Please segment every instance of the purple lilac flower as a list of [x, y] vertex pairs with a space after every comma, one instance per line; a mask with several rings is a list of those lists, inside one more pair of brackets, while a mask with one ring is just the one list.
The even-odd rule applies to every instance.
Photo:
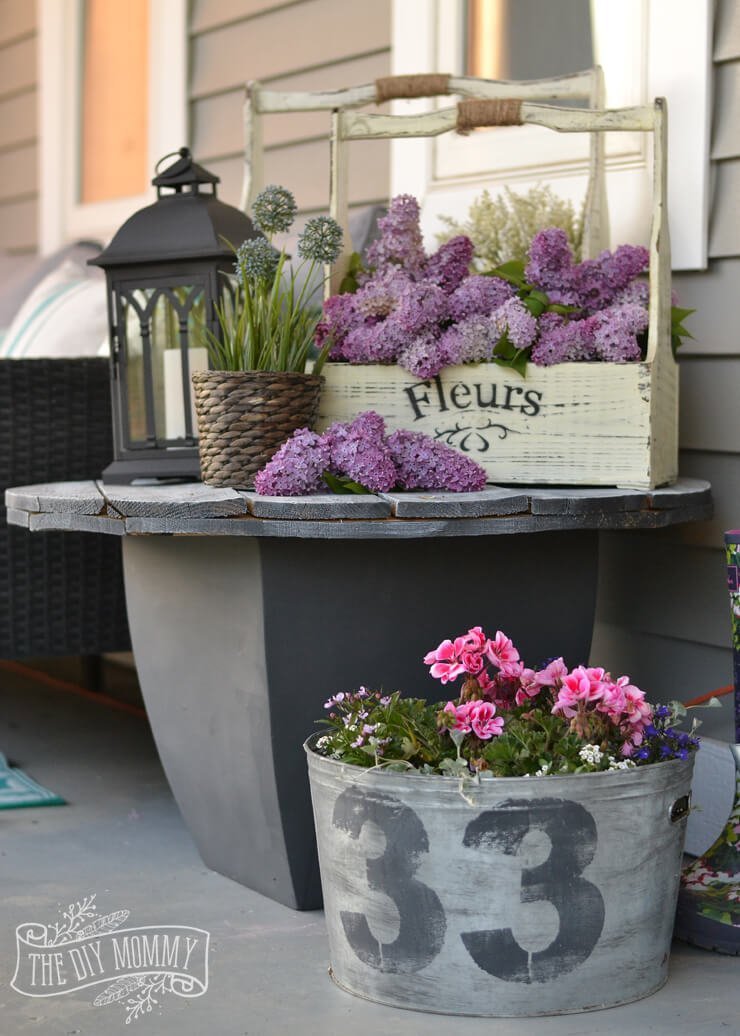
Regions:
[[531, 345], [537, 335], [537, 320], [517, 297], [512, 297], [502, 304], [492, 315], [491, 320], [494, 331], [497, 337], [506, 334], [510, 342], [518, 349], [526, 349]]
[[545, 366], [565, 362], [572, 362], [593, 359], [595, 355], [594, 329], [590, 319], [578, 321], [566, 321], [555, 313], [546, 313], [540, 319], [540, 335], [531, 352], [531, 359], [534, 364]]
[[395, 363], [401, 351], [408, 340], [408, 336], [400, 327], [394, 313], [385, 320], [364, 322], [351, 330], [342, 343], [342, 357], [353, 364], [374, 363]]
[[427, 281], [423, 281], [415, 284], [409, 284], [401, 293], [395, 315], [399, 325], [408, 335], [417, 336], [437, 325], [448, 316], [448, 297], [440, 287]]
[[448, 328], [442, 335], [442, 345], [451, 358], [450, 363], [480, 362], [490, 359], [493, 348], [498, 338], [491, 317], [475, 314]]
[[649, 303], [649, 285], [648, 281], [636, 279], [631, 282], [623, 289], [619, 292], [614, 301], [617, 303], [633, 303], [641, 306], [647, 310]]
[[602, 360], [614, 362], [626, 362], [640, 360], [641, 352], [636, 336], [644, 331], [648, 324], [648, 312], [643, 307], [629, 303], [609, 307], [591, 317], [594, 328], [594, 341], [596, 356]]
[[389, 491], [396, 483], [396, 469], [388, 446], [384, 437], [384, 419], [374, 412], [370, 411], [361, 414], [349, 424], [334, 423], [324, 435], [324, 440], [329, 447], [331, 456], [331, 468], [335, 473], [347, 476], [373, 492]]
[[412, 283], [410, 278], [406, 272], [396, 267], [391, 267], [375, 275], [353, 295], [356, 312], [365, 317], [384, 317], [391, 313], [397, 306], [400, 295], [407, 286]]
[[445, 490], [455, 492], [468, 492], [482, 489], [486, 482], [486, 473], [479, 465], [445, 444], [432, 440], [427, 436], [401, 429], [394, 432], [388, 437], [388, 443], [397, 471], [397, 486], [402, 489], [435, 490]]
[[450, 297], [449, 304], [450, 315], [453, 320], [460, 321], [475, 314], [489, 315], [515, 293], [514, 287], [508, 282], [496, 277], [473, 275], [465, 279]]
[[539, 231], [533, 238], [529, 248], [527, 265], [525, 269], [525, 275], [528, 281], [550, 295], [551, 300], [570, 303], [574, 301], [572, 292], [573, 258], [565, 231], [561, 228], [551, 227]]
[[474, 248], [472, 241], [467, 237], [462, 235], [453, 238], [443, 244], [434, 255], [430, 257], [424, 270], [424, 278], [439, 286], [448, 295], [456, 290], [466, 277], [473, 256]]
[[440, 335], [432, 331], [427, 331], [416, 337], [402, 349], [398, 356], [398, 363], [417, 377], [426, 380], [431, 378], [440, 372], [443, 368], [459, 361], [458, 356], [449, 348], [455, 344], [446, 334]]
[[620, 293], [626, 289], [631, 281], [646, 270], [649, 262], [649, 255], [646, 249], [640, 246], [622, 245], [613, 253], [604, 250], [595, 260], [587, 260], [573, 268], [573, 284], [576, 304], [582, 307], [587, 314], [593, 314], [612, 304]]
[[306, 428], [296, 430], [266, 465], [255, 477], [255, 490], [259, 495], [280, 496], [302, 496], [317, 492], [321, 488], [323, 472], [329, 467], [331, 454], [329, 446], [322, 437]]
[[392, 199], [387, 215], [378, 220], [380, 235], [367, 249], [367, 263], [379, 270], [384, 270], [390, 263], [402, 266], [407, 273], [414, 277], [420, 272], [426, 260], [419, 223], [420, 209], [417, 201], [412, 195], [400, 195]]
[[315, 336], [315, 345], [321, 349], [330, 337], [333, 341], [331, 355], [332, 359], [344, 359], [343, 342], [347, 335], [357, 321], [357, 314], [355, 306], [355, 296], [347, 293], [330, 297], [324, 302], [322, 317], [317, 326]]

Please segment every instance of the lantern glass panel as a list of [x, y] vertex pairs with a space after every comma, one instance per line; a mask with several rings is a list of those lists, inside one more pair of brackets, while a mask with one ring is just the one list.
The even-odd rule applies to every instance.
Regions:
[[192, 443], [196, 431], [191, 372], [208, 367], [208, 355], [202, 341], [205, 304], [205, 287], [196, 283], [124, 289], [120, 293], [120, 326], [124, 329], [125, 383], [121, 385], [126, 448], [134, 449], [155, 445], [163, 446]]

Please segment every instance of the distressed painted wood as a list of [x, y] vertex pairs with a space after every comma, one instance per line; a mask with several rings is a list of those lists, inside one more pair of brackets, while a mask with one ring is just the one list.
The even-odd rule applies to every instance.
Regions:
[[[252, 201], [265, 184], [263, 116], [269, 114], [325, 111], [334, 113], [378, 103], [377, 84], [372, 83], [341, 89], [317, 91], [295, 90], [277, 90], [254, 80], [246, 84], [243, 114], [244, 136], [244, 174], [240, 205], [244, 211], [249, 211]], [[602, 108], [604, 99], [603, 75], [600, 67], [571, 75], [518, 82], [450, 76], [445, 94], [474, 98], [525, 98], [533, 100], [586, 99], [591, 108]], [[592, 137], [589, 168], [590, 174], [585, 218], [584, 247], [585, 255], [596, 255], [604, 239], [606, 213], [603, 156], [603, 140], [599, 135]], [[330, 164], [330, 211], [346, 232], [348, 199], [347, 177], [348, 157], [345, 153], [344, 140], [335, 121], [332, 131], [332, 146]], [[334, 268], [333, 288], [337, 286], [351, 251], [349, 234], [345, 233], [345, 251]]]
[[108, 513], [119, 516], [132, 516], [212, 517], [246, 513], [246, 504], [241, 494], [232, 489], [211, 487], [198, 483], [178, 485], [175, 494], [172, 486], [136, 486], [100, 485], [108, 508]]
[[[658, 98], [653, 105], [602, 111], [579, 110], [522, 102], [521, 121], [563, 132], [589, 131], [595, 138], [607, 131], [651, 132], [654, 138], [653, 215], [650, 244], [650, 315], [646, 361], [627, 364], [597, 363], [562, 364], [543, 369], [530, 364], [525, 378], [491, 364], [447, 368], [434, 380], [420, 381], [397, 366], [327, 364], [323, 371], [326, 381], [321, 405], [320, 428], [336, 420], [348, 420], [363, 410], [374, 409], [385, 417], [388, 427], [417, 430], [464, 451], [483, 466], [492, 482], [609, 486], [649, 489], [674, 481], [678, 473], [678, 370], [670, 349], [670, 250], [666, 205], [666, 139], [665, 102]], [[418, 116], [390, 116], [338, 110], [334, 117], [332, 214], [341, 221], [345, 212], [346, 154], [343, 144], [348, 141], [407, 136], [433, 136], [456, 128], [457, 107]], [[344, 270], [342, 257], [332, 273], [334, 285]]]
[[[661, 507], [651, 506], [643, 492], [613, 494], [602, 490], [559, 491], [550, 496], [538, 489], [511, 490], [499, 486], [471, 494], [396, 493], [359, 497], [256, 498], [251, 494], [236, 494], [240, 513], [231, 513], [232, 497], [207, 505], [202, 500], [226, 492], [191, 484], [147, 488], [149, 499], [128, 500], [128, 515], [108, 503], [108, 513], [81, 513], [80, 500], [97, 500], [101, 511], [106, 502], [94, 481], [8, 488], [5, 496], [8, 523], [36, 530], [54, 528], [131, 535], [235, 536], [240, 537], [330, 539], [413, 539], [504, 535], [572, 530], [660, 528], [680, 523], [699, 521], [711, 516], [709, 485], [698, 480], [679, 481], [661, 500]], [[226, 513], [205, 516], [201, 506], [207, 511], [226, 509]], [[247, 506], [261, 514], [246, 513]]]

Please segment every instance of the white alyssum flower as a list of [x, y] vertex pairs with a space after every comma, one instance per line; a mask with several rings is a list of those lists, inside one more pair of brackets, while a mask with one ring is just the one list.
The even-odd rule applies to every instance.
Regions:
[[615, 757], [610, 755], [608, 758], [609, 765], [608, 769], [611, 771], [616, 770], [623, 770], [636, 767], [634, 761], [630, 759], [617, 760]]
[[538, 777], [541, 776], [545, 776], [550, 773], [551, 765], [550, 763], [545, 763], [542, 767], [535, 772], [534, 776]]
[[603, 753], [597, 745], [587, 744], [582, 747], [579, 752], [579, 757], [585, 762], [594, 765], [600, 764], [603, 758]]

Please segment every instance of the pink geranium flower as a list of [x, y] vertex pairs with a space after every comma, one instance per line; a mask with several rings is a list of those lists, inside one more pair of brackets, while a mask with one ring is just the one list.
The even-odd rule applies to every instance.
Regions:
[[562, 683], [568, 671], [562, 657], [554, 659], [543, 669], [536, 672], [535, 677], [537, 684], [541, 687], [551, 687], [558, 688]]
[[444, 684], [455, 678], [461, 673], [465, 671], [463, 666], [459, 661], [459, 655], [455, 645], [447, 638], [433, 651], [424, 656], [424, 663], [431, 666], [430, 671], [431, 676], [438, 679]]
[[458, 730], [464, 733], [470, 733], [472, 729], [472, 723], [471, 710], [476, 703], [472, 702], [468, 702], [457, 705], [450, 700], [445, 706], [443, 711], [453, 716], [455, 720], [454, 725], [452, 729]]
[[573, 718], [577, 713], [579, 703], [589, 703], [600, 700], [603, 694], [603, 686], [604, 669], [588, 669], [580, 665], [566, 675], [559, 690], [555, 704], [552, 709], [553, 714], [560, 713], [568, 718]]
[[470, 704], [472, 705], [469, 713], [472, 729], [476, 736], [482, 740], [487, 740], [502, 733], [504, 722], [502, 717], [495, 716], [496, 708], [493, 703], [486, 701], [477, 701]]
[[501, 670], [507, 672], [511, 664], [519, 661], [520, 656], [518, 651], [510, 639], [502, 631], [497, 631], [494, 639], [488, 641], [486, 652], [488, 659]]

